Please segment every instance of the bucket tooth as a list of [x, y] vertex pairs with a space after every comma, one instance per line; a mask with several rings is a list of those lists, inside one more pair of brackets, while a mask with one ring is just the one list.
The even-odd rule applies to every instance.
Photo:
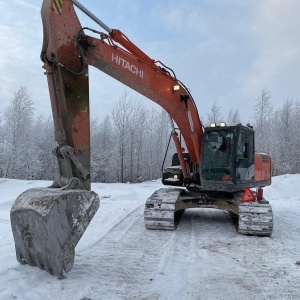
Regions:
[[11, 224], [15, 243], [16, 255], [18, 262], [22, 264], [27, 264], [38, 267], [56, 276], [62, 276], [64, 271], [68, 272], [73, 268], [75, 253], [75, 248], [83, 234], [99, 207], [99, 199], [96, 193], [84, 190], [66, 190], [50, 188], [37, 188], [24, 191], [15, 201], [11, 209]]

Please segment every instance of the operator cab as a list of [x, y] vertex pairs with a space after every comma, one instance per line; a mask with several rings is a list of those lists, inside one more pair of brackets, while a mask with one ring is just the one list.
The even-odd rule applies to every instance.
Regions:
[[206, 128], [204, 134], [204, 138], [202, 148], [202, 155], [200, 175], [202, 188], [212, 190], [216, 189], [220, 190], [229, 191], [241, 190], [246, 186], [251, 186], [251, 182], [254, 182], [255, 169], [254, 160], [255, 156], [254, 149], [254, 130], [249, 126], [244, 126], [240, 124], [227, 126], [225, 123], [216, 124], [214, 122], [211, 126]]
[[192, 174], [193, 166], [188, 153], [183, 153], [185, 162], [191, 176], [187, 181], [185, 181], [179, 161], [177, 152], [173, 155], [172, 166], [163, 170], [162, 181], [163, 185], [182, 186], [189, 186], [190, 184], [198, 186], [203, 190], [232, 192], [244, 190], [247, 187], [256, 187], [265, 185], [260, 181], [255, 181], [255, 163], [254, 140], [254, 129], [250, 126], [244, 126], [240, 124], [230, 125], [223, 123], [217, 124], [213, 123], [210, 127], [205, 128], [202, 146], [200, 170], [199, 171], [200, 174]]

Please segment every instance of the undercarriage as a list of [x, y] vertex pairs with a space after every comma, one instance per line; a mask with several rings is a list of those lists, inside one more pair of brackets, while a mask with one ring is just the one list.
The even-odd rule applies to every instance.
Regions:
[[179, 188], [162, 188], [149, 197], [146, 202], [144, 214], [145, 225], [147, 229], [166, 230], [175, 230], [186, 208], [215, 208], [225, 210], [229, 212], [235, 222], [237, 232], [245, 235], [264, 236], [271, 236], [273, 229], [273, 217], [271, 205], [266, 200], [250, 202], [241, 202], [242, 192], [230, 193], [220, 192], [198, 191], [197, 192]]

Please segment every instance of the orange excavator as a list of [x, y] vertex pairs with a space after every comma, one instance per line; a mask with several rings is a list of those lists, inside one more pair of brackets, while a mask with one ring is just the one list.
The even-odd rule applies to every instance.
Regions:
[[[174, 187], [160, 189], [146, 200], [144, 215], [145, 225], [148, 229], [175, 230], [185, 208], [212, 207], [229, 211], [236, 223], [237, 231], [242, 234], [268, 236], [272, 235], [273, 223], [272, 208], [267, 200], [263, 198], [262, 187], [271, 184], [271, 158], [265, 154], [256, 154], [254, 150], [254, 130], [250, 125], [215, 123], [204, 129], [202, 124], [193, 97], [187, 88], [175, 75], [173, 71], [161, 62], [152, 59], [134, 44], [119, 30], [111, 29], [86, 8], [76, 0], [43, 0], [42, 11], [43, 31], [44, 35], [41, 56], [48, 82], [55, 130], [55, 136], [58, 146], [52, 151], [57, 158], [59, 169], [59, 176], [50, 187], [29, 189], [18, 197], [11, 208], [11, 223], [15, 244], [17, 260], [22, 264], [37, 266], [57, 276], [63, 276], [64, 272], [70, 271], [74, 263], [75, 247], [99, 207], [99, 199], [96, 193], [91, 191], [90, 176], [90, 128], [89, 105], [89, 65], [93, 66], [158, 104], [168, 112], [172, 126], [171, 135], [176, 147], [171, 166], [163, 170], [162, 183]], [[74, 6], [80, 9], [100, 26], [105, 32], [81, 26], [75, 10]], [[187, 150], [183, 152], [182, 143], [183, 139]]]

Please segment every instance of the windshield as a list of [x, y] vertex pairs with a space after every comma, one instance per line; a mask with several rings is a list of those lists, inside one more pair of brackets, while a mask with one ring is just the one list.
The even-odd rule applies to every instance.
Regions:
[[232, 150], [233, 136], [233, 132], [230, 130], [217, 130], [207, 132], [205, 138], [203, 147], [202, 162], [202, 175], [205, 179], [210, 180], [230, 180], [231, 176], [230, 168], [231, 164]]

